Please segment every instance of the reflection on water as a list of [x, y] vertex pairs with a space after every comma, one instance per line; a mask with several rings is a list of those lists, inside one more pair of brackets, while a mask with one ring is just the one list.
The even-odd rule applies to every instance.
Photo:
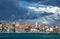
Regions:
[[60, 39], [60, 34], [30, 34], [32, 33], [28, 34], [18, 34], [14, 33], [16, 34], [0, 34], [0, 39], [7, 39], [5, 38], [10, 39]]

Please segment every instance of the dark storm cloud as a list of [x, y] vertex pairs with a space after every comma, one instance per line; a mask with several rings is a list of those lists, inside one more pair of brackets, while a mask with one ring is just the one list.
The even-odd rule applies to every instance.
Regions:
[[42, 17], [52, 15], [55, 13], [47, 13], [45, 12], [39, 15]]
[[51, 5], [55, 6], [59, 6], [60, 8], [60, 0], [20, 0], [22, 1], [33, 2], [40, 4]]
[[25, 9], [21, 7], [20, 6], [18, 3], [20, 1], [14, 0], [0, 0], [0, 20], [4, 20], [9, 19], [11, 20], [12, 16], [11, 18], [11, 15], [14, 15], [15, 19], [19, 18], [19, 15], [21, 19], [22, 15], [25, 15], [23, 14], [27, 13], [27, 9]]
[[0, 20], [10, 20], [23, 19], [33, 19], [38, 18], [35, 13], [33, 16], [33, 14], [27, 15], [28, 11], [27, 9], [22, 7], [19, 5], [19, 1], [22, 1], [33, 2], [37, 3], [41, 1], [45, 1], [43, 0], [0, 0]]
[[28, 11], [27, 9], [20, 6], [19, 1], [20, 0], [0, 0], [0, 20], [11, 20], [24, 19], [34, 19], [38, 17], [36, 15], [32, 15], [31, 13], [31, 15], [27, 15]]
[[46, 1], [44, 0], [19, 0], [22, 1], [33, 2], [37, 2]]
[[44, 1], [40, 4], [50, 5], [55, 6], [59, 6], [60, 8], [60, 0], [46, 0], [48, 1]]
[[43, 1], [45, 0], [19, 0], [22, 1], [32, 2], [36, 2]]

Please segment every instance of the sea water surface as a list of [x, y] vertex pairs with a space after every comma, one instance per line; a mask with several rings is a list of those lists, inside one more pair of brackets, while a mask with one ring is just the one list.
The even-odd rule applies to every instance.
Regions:
[[19, 33], [0, 33], [0, 39], [60, 39], [60, 34], [46, 34], [34, 33], [28, 33], [30, 34], [26, 33], [21, 33], [23, 34]]

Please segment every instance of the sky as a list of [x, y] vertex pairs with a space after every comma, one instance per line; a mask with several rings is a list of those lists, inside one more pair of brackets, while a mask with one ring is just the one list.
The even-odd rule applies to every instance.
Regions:
[[0, 21], [17, 21], [22, 23], [35, 24], [35, 23], [48, 25], [51, 26], [60, 26], [60, 0], [0, 0]]

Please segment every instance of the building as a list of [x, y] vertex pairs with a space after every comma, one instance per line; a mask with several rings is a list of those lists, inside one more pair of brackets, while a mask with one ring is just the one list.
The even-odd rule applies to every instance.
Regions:
[[58, 26], [58, 32], [60, 32], [60, 26]]
[[7, 31], [8, 32], [12, 33], [15, 32], [15, 24], [14, 24], [10, 22], [8, 23], [6, 23]]
[[0, 23], [0, 32], [2, 32], [2, 23]]

